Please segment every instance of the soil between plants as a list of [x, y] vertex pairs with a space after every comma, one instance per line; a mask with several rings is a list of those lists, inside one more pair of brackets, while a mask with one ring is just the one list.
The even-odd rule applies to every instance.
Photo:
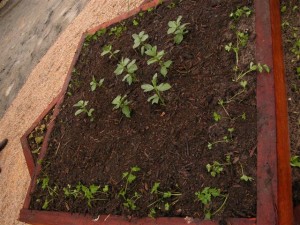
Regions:
[[[300, 156], [300, 78], [296, 72], [296, 68], [300, 66], [300, 60], [297, 61], [294, 54], [290, 51], [296, 39], [292, 36], [295, 32], [300, 38], [300, 2], [298, 1], [286, 0], [281, 2], [281, 6], [286, 6], [287, 8], [286, 12], [282, 13], [282, 23], [287, 22], [291, 25], [282, 27], [283, 39], [284, 52], [285, 64], [286, 80], [287, 86], [288, 108], [289, 114], [289, 128], [291, 148], [291, 156]], [[300, 204], [300, 168], [294, 167], [292, 169], [293, 191], [293, 201], [295, 206]], [[298, 10], [293, 11], [293, 6], [298, 6]], [[298, 30], [295, 30], [291, 27], [298, 28]]]
[[[170, 2], [164, 3], [151, 12], [145, 12], [143, 16], [136, 16], [139, 22], [138, 27], [132, 24], [133, 17], [123, 22], [127, 29], [119, 38], [106, 34], [98, 39], [86, 42], [82, 50], [68, 90], [72, 95], [66, 96], [52, 133], [40, 178], [49, 177], [49, 186], [59, 186], [58, 196], [52, 199], [46, 191], [41, 189], [40, 184], [33, 194], [30, 208], [40, 210], [46, 198], [51, 200], [47, 210], [89, 214], [96, 216], [100, 214], [112, 214], [143, 217], [148, 215], [149, 211], [148, 205], [157, 200], [157, 196], [151, 195], [150, 190], [155, 182], [160, 182], [160, 190], [178, 192], [182, 194], [177, 202], [169, 211], [157, 210], [157, 216], [189, 216], [203, 218], [203, 207], [200, 202], [196, 202], [195, 192], [207, 187], [220, 188], [223, 194], [229, 194], [228, 200], [218, 217], [256, 217], [256, 181], [244, 182], [240, 180], [241, 172], [240, 162], [246, 175], [256, 178], [256, 83], [256, 73], [248, 76], [248, 91], [235, 101], [227, 106], [227, 110], [233, 119], [228, 119], [226, 114], [218, 103], [219, 99], [229, 99], [240, 90], [240, 86], [232, 82], [233, 68], [235, 61], [234, 55], [223, 50], [225, 45], [235, 41], [235, 36], [230, 28], [231, 22], [228, 14], [241, 6], [247, 5], [253, 8], [249, 1], [197, 1], [187, 0], [179, 3], [173, 8], [168, 7]], [[146, 101], [150, 95], [142, 92], [141, 84], [150, 83], [154, 73], [159, 71], [157, 65], [146, 66], [147, 57], [132, 49], [133, 42], [132, 35], [143, 30], [150, 36], [148, 42], [166, 52], [164, 60], [172, 60], [173, 64], [166, 79], [159, 78], [159, 82], [169, 82], [173, 89], [163, 94], [167, 106], [152, 105]], [[110, 186], [109, 201], [93, 201], [91, 208], [83, 198], [67, 198], [61, 189], [69, 184], [75, 187], [78, 182], [88, 186], [93, 184]], [[134, 166], [141, 168], [134, 183], [128, 187], [129, 196], [138, 191], [142, 196], [136, 203], [138, 210], [130, 211], [124, 207], [122, 199], [117, 197], [120, 190], [125, 184], [121, 174]], [[122, 56], [137, 60], [138, 69], [137, 73], [138, 82], [129, 86], [113, 73]], [[246, 29], [250, 35], [249, 43], [240, 56], [241, 68], [246, 69], [250, 61], [254, 61], [254, 43], [255, 39], [253, 17], [242, 19], [240, 28]], [[167, 34], [169, 20], [176, 20], [179, 15], [183, 16], [182, 23], [189, 23], [188, 28], [189, 32], [180, 45], [175, 45], [171, 36]], [[112, 99], [121, 94], [127, 94], [133, 111], [131, 119], [125, 118], [120, 111], [113, 111]], [[213, 177], [207, 172], [205, 165], [214, 161], [225, 163], [226, 155], [231, 155], [232, 165], [225, 166], [221, 175]], [[76, 109], [72, 106], [80, 100], [90, 101], [88, 107], [95, 108], [93, 123], [84, 115], [74, 116]], [[103, 46], [111, 43], [114, 50], [120, 49], [117, 59], [100, 56]], [[227, 128], [235, 128], [231, 143], [218, 143], [209, 151], [207, 144], [221, 139], [228, 134]], [[94, 75], [97, 81], [104, 77], [104, 86], [94, 92], [90, 91], [90, 82]], [[223, 200], [219, 198], [213, 198], [212, 212], [221, 206]], [[223, 118], [218, 122], [213, 121], [213, 112], [218, 112]], [[246, 121], [240, 118], [244, 112], [247, 116]]]

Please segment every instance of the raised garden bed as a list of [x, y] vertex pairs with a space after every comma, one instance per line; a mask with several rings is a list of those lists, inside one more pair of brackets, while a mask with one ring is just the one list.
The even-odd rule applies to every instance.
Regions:
[[292, 174], [293, 200], [294, 206], [298, 206], [300, 203], [300, 157], [299, 159], [300, 153], [300, 96], [300, 30], [300, 1], [281, 1], [282, 28], [283, 32], [283, 40], [285, 61], [287, 92], [288, 101], [289, 117], [289, 125], [291, 148], [291, 158]]
[[[255, 35], [253, 11], [254, 5], [243, 4], [238, 1], [206, 2], [200, 5], [188, 0], [180, 2], [167, 2], [154, 9], [155, 1], [143, 6], [146, 11], [137, 15], [138, 9], [109, 23], [91, 30], [82, 45], [81, 54], [75, 58], [60, 98], [54, 112], [55, 121], [50, 123], [39, 158], [43, 165], [37, 167], [19, 220], [29, 223], [61, 224], [72, 221], [70, 211], [80, 221], [96, 218], [98, 222], [151, 224], [153, 219], [134, 219], [138, 217], [172, 217], [155, 219], [158, 224], [182, 224], [213, 216], [222, 223], [245, 224], [257, 224], [276, 224], [275, 208], [271, 207], [276, 201], [276, 168], [274, 87], [272, 73], [268, 74], [272, 61], [271, 48], [264, 43], [265, 38], [271, 40], [268, 16], [261, 17], [269, 5], [264, 2], [255, 2], [257, 39]], [[143, 31], [149, 35], [147, 43], [164, 51], [163, 62], [150, 63], [154, 48], [145, 45], [146, 52], [142, 55], [139, 48], [133, 49], [132, 35]], [[137, 59], [136, 81], [129, 85], [118, 76], [121, 72], [115, 66], [124, 58]], [[154, 105], [146, 101], [152, 94], [144, 93], [142, 89], [154, 89], [149, 86], [156, 71], [160, 87], [165, 90], [157, 100], [160, 104]], [[166, 31], [177, 22], [182, 24], [187, 23], [183, 41], [179, 44], [174, 43], [174, 36]], [[115, 96], [127, 94], [130, 109], [112, 110]], [[105, 79], [95, 90], [92, 82], [93, 76], [96, 82]], [[169, 65], [168, 60], [173, 60], [167, 72], [159, 67]], [[108, 26], [133, 15], [134, 16], [116, 25]], [[90, 101], [78, 111], [81, 101]], [[46, 212], [41, 209], [53, 211], [65, 211], [66, 213]], [[227, 219], [238, 216], [241, 219]], [[235, 56], [238, 48], [239, 58]], [[111, 215], [123, 215], [123, 218]]]

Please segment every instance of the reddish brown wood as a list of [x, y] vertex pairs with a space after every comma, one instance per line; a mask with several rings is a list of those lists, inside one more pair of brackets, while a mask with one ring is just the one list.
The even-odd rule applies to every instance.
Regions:
[[[102, 215], [100, 216], [97, 221], [93, 221], [93, 218], [89, 216], [85, 216], [78, 214], [73, 214], [56, 212], [38, 211], [31, 211], [26, 209], [22, 209], [20, 215], [20, 220], [29, 223], [33, 225], [39, 224], [48, 225], [188, 225], [186, 224], [195, 225], [218, 225], [219, 223], [215, 221], [190, 220], [187, 218], [160, 218], [154, 219], [148, 218], [134, 219], [129, 221], [121, 217], [122, 216]], [[232, 225], [252, 225], [256, 224], [254, 219], [229, 219], [228, 222]]]
[[293, 223], [293, 218], [292, 197], [290, 157], [288, 123], [287, 99], [286, 94], [286, 89], [284, 69], [283, 53], [281, 29], [280, 2], [279, 0], [270, 0], [271, 24], [273, 43], [272, 41], [273, 53], [273, 66], [275, 85], [276, 118], [277, 143], [278, 171], [278, 225], [289, 225]]
[[33, 159], [32, 154], [28, 141], [28, 137], [30, 134], [40, 122], [49, 112], [56, 104], [58, 100], [59, 96], [58, 94], [58, 96], [54, 98], [51, 102], [46, 108], [38, 117], [31, 126], [20, 139], [23, 150], [23, 152], [28, 169], [30, 176], [33, 177], [35, 168], [35, 163]]
[[[270, 74], [264, 73], [258, 75], [257, 86], [257, 117], [258, 121], [257, 128], [258, 132], [257, 155], [257, 224], [267, 225], [268, 224], [273, 225], [277, 224], [277, 168], [276, 145], [276, 125], [275, 106], [274, 83], [274, 78], [273, 73]], [[261, 63], [266, 64], [271, 68], [273, 67], [272, 52], [272, 38], [271, 33], [269, 0], [260, 0], [255, 2], [256, 24], [256, 60]]]

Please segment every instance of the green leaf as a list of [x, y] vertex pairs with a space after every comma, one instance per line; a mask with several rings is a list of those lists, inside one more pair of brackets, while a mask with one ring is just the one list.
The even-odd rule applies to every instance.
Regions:
[[50, 201], [48, 201], [47, 197], [42, 207], [43, 210], [44, 208], [44, 210], [48, 208]]
[[152, 58], [147, 61], [147, 65], [150, 65], [159, 61], [155, 58]]
[[150, 102], [150, 100], [152, 104], [158, 104], [159, 100], [159, 98], [157, 94], [154, 94], [154, 95], [148, 98], [147, 101]]
[[248, 182], [249, 181], [250, 182], [254, 180], [253, 178], [244, 174], [239, 178], [242, 180]]
[[141, 170], [139, 167], [135, 166], [136, 167], [132, 167], [131, 170], [133, 172], [137, 172]]
[[157, 194], [159, 186], [160, 186], [160, 183], [159, 182], [155, 182], [151, 190], [151, 194], [155, 193], [156, 194]]
[[170, 27], [167, 32], [167, 34], [171, 34], [175, 32], [176, 31], [176, 27]]
[[83, 111], [84, 113], [84, 109], [79, 109], [75, 112], [75, 116], [76, 116], [82, 113]]
[[102, 190], [105, 194], [106, 193], [109, 191], [109, 186], [107, 185], [105, 185]]
[[173, 63], [172, 60], [167, 60], [169, 61], [164, 62], [163, 66], [164, 64], [164, 67], [169, 68], [172, 64]]
[[290, 165], [293, 167], [299, 167], [300, 169], [300, 160], [299, 156], [292, 156], [290, 160]]
[[169, 211], [170, 207], [169, 203], [165, 203], [164, 207], [166, 211]]
[[162, 66], [160, 72], [165, 78], [168, 72], [167, 68], [164, 66]]
[[180, 44], [183, 40], [183, 35], [181, 34], [177, 34], [174, 38], [174, 40], [176, 44]]
[[144, 84], [140, 86], [142, 87], [141, 88], [145, 91], [143, 92], [148, 92], [154, 90], [154, 87], [152, 85], [148, 84]]
[[167, 83], [161, 83], [158, 87], [157, 85], [157, 89], [161, 92], [167, 91], [167, 90], [171, 89], [171, 85]]
[[124, 106], [122, 109], [122, 113], [128, 118], [130, 118], [130, 115], [131, 111], [129, 107], [130, 106]]
[[164, 192], [163, 194], [163, 198], [169, 198], [173, 195], [172, 194], [169, 190], [168, 192]]
[[35, 143], [39, 145], [40, 144], [43, 142], [44, 138], [43, 136], [37, 136], [39, 137], [35, 137]]
[[136, 178], [136, 176], [132, 174], [129, 174], [127, 178], [128, 183], [132, 183]]
[[97, 192], [99, 188], [99, 186], [92, 184], [92, 186], [91, 184], [89, 188], [91, 193], [93, 194]]

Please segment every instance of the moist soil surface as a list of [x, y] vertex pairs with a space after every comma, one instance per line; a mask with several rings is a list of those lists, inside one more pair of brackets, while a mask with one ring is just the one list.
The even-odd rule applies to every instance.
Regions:
[[[224, 201], [224, 197], [212, 197], [212, 203], [205, 208], [201, 202], [196, 200], [195, 192], [201, 191], [206, 187], [219, 188], [223, 195], [228, 195], [228, 199], [215, 217], [255, 217], [256, 213], [256, 97], [256, 74], [252, 73], [245, 78], [248, 82], [247, 91], [233, 98], [242, 89], [239, 84], [232, 81], [235, 62], [234, 54], [226, 52], [223, 47], [230, 42], [236, 42], [236, 37], [231, 27], [233, 23], [228, 14], [242, 6], [254, 7], [247, 1], [232, 0], [216, 1], [197, 1], [187, 0], [174, 4], [167, 2], [153, 9], [126, 20], [117, 26], [123, 26], [127, 29], [118, 37], [110, 33], [110, 29], [101, 37], [94, 36], [85, 41], [71, 78], [70, 84], [51, 136], [46, 156], [43, 161], [39, 184], [33, 194], [30, 209], [46, 209], [52, 211], [63, 211], [75, 213], [88, 213], [96, 217], [100, 214], [108, 214], [147, 217], [151, 207], [156, 210], [156, 216], [189, 216], [203, 218], [206, 210], [216, 211]], [[132, 34], [144, 31], [150, 36], [147, 42], [157, 46], [159, 50], [165, 50], [164, 60], [174, 61], [166, 78], [159, 74], [158, 82], [168, 82], [173, 88], [163, 93], [166, 105], [151, 105], [146, 99], [152, 95], [143, 91], [140, 84], [151, 83], [153, 74], [160, 71], [157, 64], [147, 65], [148, 56], [140, 54], [139, 49], [133, 50]], [[254, 46], [255, 40], [253, 16], [241, 19], [238, 28], [249, 33], [249, 43], [241, 51], [239, 68], [247, 70], [249, 62], [254, 61]], [[70, 185], [73, 190], [79, 182], [89, 187], [91, 185], [109, 186], [109, 194], [97, 193], [88, 207], [87, 199], [79, 195], [75, 198], [64, 194], [63, 188]], [[137, 81], [130, 86], [121, 80], [124, 75], [116, 77], [114, 71], [121, 57], [137, 60]], [[126, 187], [126, 178], [122, 179], [122, 174], [136, 165], [141, 170], [133, 174], [137, 177], [132, 183], [127, 185], [127, 198], [133, 197], [136, 191], [140, 196], [135, 203], [137, 210], [130, 210], [123, 205], [124, 199], [117, 194]], [[174, 44], [173, 35], [167, 35], [168, 22], [177, 19], [181, 14], [183, 23], [187, 23], [188, 32], [180, 45]], [[127, 118], [118, 110], [113, 110], [112, 100], [118, 95], [127, 94], [132, 111], [131, 118]], [[94, 108], [94, 122], [86, 114], [74, 115], [77, 109], [73, 105], [80, 100], [89, 101], [87, 108]], [[221, 174], [213, 177], [207, 172], [206, 165], [217, 161], [224, 165]], [[164, 192], [181, 193], [170, 198], [162, 198], [161, 194], [149, 193], [156, 181], [160, 183], [158, 190]], [[114, 50], [121, 50], [115, 57], [101, 56], [102, 48], [110, 43]], [[104, 85], [92, 93], [90, 85], [93, 75], [97, 81], [104, 77]], [[251, 182], [241, 181], [242, 171], [255, 179]], [[219, 99], [227, 100], [232, 99], [230, 103], [225, 105], [226, 112], [218, 103]], [[210, 150], [207, 143], [222, 140], [225, 135], [229, 142], [221, 142], [213, 145]], [[221, 120], [216, 122], [213, 116], [214, 111], [221, 115]], [[48, 187], [43, 187], [41, 180], [49, 178]], [[170, 204], [169, 211], [164, 208], [165, 202]], [[133, 19], [138, 20], [138, 26], [133, 25]], [[235, 128], [231, 135], [227, 129]]]
[[[291, 156], [300, 156], [300, 71], [298, 75], [296, 67], [300, 67], [300, 61], [292, 50], [297, 40], [300, 42], [300, 1], [293, 1], [281, 1], [282, 13], [282, 19], [283, 27], [282, 27], [285, 63], [285, 67], [287, 88], [288, 105], [289, 117], [289, 126], [291, 149]], [[293, 199], [294, 205], [300, 205], [300, 167], [292, 167], [293, 193]], [[300, 45], [298, 48], [298, 54], [300, 54]], [[285, 5], [286, 10], [282, 10]], [[296, 6], [299, 8], [294, 8]]]

